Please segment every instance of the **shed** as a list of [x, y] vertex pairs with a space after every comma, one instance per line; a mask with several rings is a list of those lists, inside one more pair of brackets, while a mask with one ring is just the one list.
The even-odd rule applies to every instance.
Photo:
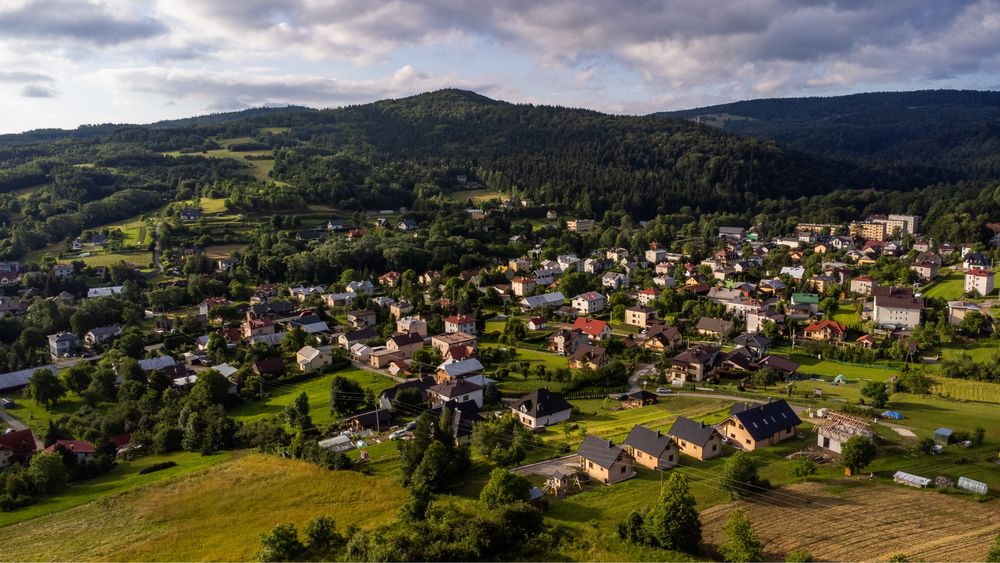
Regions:
[[942, 427], [935, 430], [934, 434], [934, 438], [935, 442], [945, 445], [950, 444], [953, 435], [953, 431], [948, 428]]

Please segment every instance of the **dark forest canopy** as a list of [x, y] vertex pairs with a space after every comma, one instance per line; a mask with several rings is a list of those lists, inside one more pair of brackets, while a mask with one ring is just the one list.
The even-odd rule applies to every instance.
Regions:
[[735, 133], [776, 141], [781, 144], [829, 157], [921, 163], [972, 177], [997, 177], [1000, 173], [1000, 92], [986, 91], [927, 90], [923, 91], [866, 93], [843, 96], [751, 100], [687, 110], [658, 113], [663, 117], [695, 120]]

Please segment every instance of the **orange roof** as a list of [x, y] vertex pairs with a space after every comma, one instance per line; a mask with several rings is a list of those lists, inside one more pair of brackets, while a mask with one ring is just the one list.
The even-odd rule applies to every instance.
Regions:
[[828, 328], [833, 332], [840, 334], [846, 333], [846, 326], [833, 320], [825, 319], [813, 323], [805, 328], [805, 332], [817, 332]]
[[596, 337], [601, 335], [608, 327], [607, 323], [600, 320], [588, 318], [577, 318], [574, 322], [572, 328], [577, 329], [590, 336]]

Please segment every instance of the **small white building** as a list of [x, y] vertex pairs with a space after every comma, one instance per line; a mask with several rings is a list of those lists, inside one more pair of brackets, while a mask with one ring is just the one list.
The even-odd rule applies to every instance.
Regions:
[[967, 271], [964, 278], [964, 291], [967, 293], [975, 292], [982, 296], [986, 296], [993, 292], [995, 288], [995, 275], [991, 270], [978, 268], [974, 268]]
[[852, 437], [858, 435], [863, 436], [870, 441], [874, 439], [874, 434], [867, 420], [857, 417], [835, 412], [831, 412], [827, 417], [829, 424], [823, 426], [819, 426], [818, 431], [817, 446], [838, 453], [842, 453], [843, 444]]

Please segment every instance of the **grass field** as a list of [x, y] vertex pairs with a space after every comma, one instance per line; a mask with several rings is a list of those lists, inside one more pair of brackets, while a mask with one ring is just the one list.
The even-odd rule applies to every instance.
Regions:
[[122, 261], [134, 264], [141, 269], [147, 268], [152, 263], [153, 257], [152, 252], [146, 251], [140, 251], [136, 252], [126, 252], [94, 254], [86, 257], [76, 258], [90, 266], [110, 266], [118, 263]]
[[147, 561], [252, 560], [259, 547], [259, 536], [279, 523], [292, 522], [301, 530], [311, 518], [321, 515], [333, 516], [340, 530], [352, 524], [367, 527], [392, 519], [403, 498], [403, 491], [392, 479], [366, 476], [356, 472], [334, 472], [303, 462], [250, 453], [163, 485], [141, 488], [4, 528], [4, 560], [143, 560]]
[[208, 214], [226, 213], [225, 198], [214, 198], [202, 197], [199, 202], [199, 205], [203, 213]]
[[230, 256], [234, 253], [247, 247], [247, 244], [229, 244], [225, 245], [215, 245], [204, 247], [204, 253], [207, 258], [214, 260], [226, 258]]
[[796, 485], [757, 499], [718, 506], [701, 511], [706, 543], [718, 545], [722, 542], [721, 530], [730, 512], [738, 506], [746, 510], [757, 534], [764, 543], [765, 561], [782, 560], [785, 554], [796, 549], [805, 549], [820, 561], [886, 561], [894, 554], [903, 554], [911, 561], [981, 561], [1000, 528], [1000, 509], [995, 503], [973, 504], [966, 499], [898, 486], [874, 485], [857, 481], [849, 481], [842, 485], [827, 485], [816, 483]]
[[383, 390], [393, 385], [392, 379], [369, 371], [356, 368], [350, 368], [338, 372], [320, 375], [306, 380], [288, 384], [277, 382], [264, 385], [269, 396], [265, 402], [247, 402], [230, 410], [229, 415], [238, 420], [253, 420], [271, 416], [280, 415], [285, 407], [291, 404], [300, 393], [304, 392], [309, 396], [310, 414], [314, 423], [324, 425], [332, 423], [337, 419], [330, 413], [330, 383], [335, 375], [346, 377], [358, 383], [366, 390], [371, 390], [376, 396]]
[[938, 377], [932, 389], [934, 393], [960, 400], [1000, 403], [1000, 384], [987, 382]]
[[964, 273], [960, 272], [952, 272], [947, 275], [934, 282], [925, 289], [923, 293], [925, 297], [929, 297], [942, 298], [948, 300], [958, 299], [964, 292]]
[[464, 203], [471, 199], [474, 202], [488, 201], [494, 199], [502, 199], [507, 196], [501, 192], [484, 188], [482, 189], [466, 190], [453, 192], [450, 196], [452, 200], [460, 203]]
[[32, 399], [26, 397], [25, 389], [7, 392], [3, 396], [13, 399], [17, 407], [10, 409], [5, 409], [5, 411], [38, 433], [44, 434], [50, 419], [55, 418], [63, 414], [73, 414], [84, 404], [82, 399], [71, 392], [67, 394], [65, 398], [54, 406], [51, 412], [44, 408]]
[[[165, 455], [149, 455], [133, 461], [122, 461], [109, 473], [81, 483], [72, 485], [64, 492], [56, 496], [43, 498], [40, 502], [12, 512], [0, 512], [0, 527], [6, 526], [69, 509], [114, 494], [119, 493], [154, 482], [191, 473], [230, 459], [231, 454], [227, 452], [209, 456], [188, 452], [177, 452]], [[176, 463], [175, 467], [142, 475], [138, 471], [153, 464], [172, 460]]]
[[855, 309], [851, 304], [840, 304], [832, 319], [850, 328], [856, 328], [860, 326], [861, 322]]

